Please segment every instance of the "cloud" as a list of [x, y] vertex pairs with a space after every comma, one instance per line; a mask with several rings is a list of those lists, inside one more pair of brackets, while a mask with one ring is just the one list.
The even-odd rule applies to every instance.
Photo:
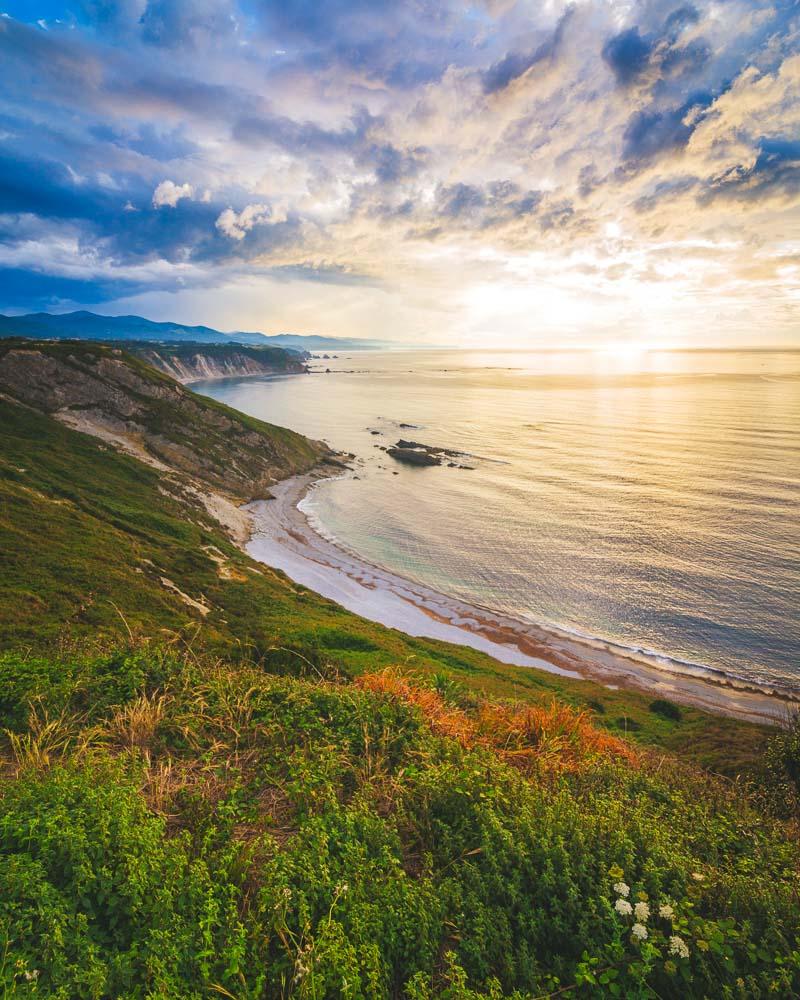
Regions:
[[[785, 0], [728, 0], [723, 18], [714, 0], [633, 0], [628, 4], [461, 0], [258, 0], [79, 0], [63, 24], [48, 18], [48, 31], [9, 16], [0, 24], [0, 263], [21, 275], [14, 302], [74, 297], [93, 302], [151, 288], [185, 298], [197, 288], [250, 289], [255, 302], [262, 282], [329, 287], [385, 289], [425, 328], [424, 317], [447, 315], [448, 328], [471, 327], [468, 287], [497, 284], [514, 300], [535, 294], [538, 301], [588, 301], [580, 322], [621, 324], [633, 298], [648, 304], [654, 286], [671, 289], [674, 302], [697, 295], [704, 276], [761, 300], [754, 255], [777, 253], [799, 226], [797, 138], [800, 132], [800, 9]], [[692, 238], [704, 247], [739, 241], [720, 267], [716, 250], [702, 250], [689, 277], [680, 262]], [[772, 270], [774, 314], [791, 306]]]
[[197, 48], [232, 36], [236, 30], [236, 20], [230, 7], [224, 0], [149, 0], [139, 21], [143, 39], [151, 45], [172, 49], [183, 47]]
[[504, 89], [524, 75], [537, 64], [555, 57], [561, 44], [566, 26], [573, 12], [571, 5], [560, 18], [552, 35], [528, 52], [514, 51], [509, 52], [491, 66], [483, 75], [483, 88], [488, 95]]
[[714, 102], [711, 94], [694, 94], [678, 107], [655, 110], [649, 107], [636, 112], [629, 120], [623, 134], [623, 156], [627, 165], [644, 163], [664, 153], [686, 147], [698, 119], [698, 113]]
[[267, 221], [271, 214], [269, 206], [264, 204], [250, 204], [237, 214], [232, 208], [225, 209], [218, 217], [215, 224], [218, 230], [231, 239], [242, 240], [245, 236], [255, 225]]
[[607, 40], [603, 47], [602, 56], [614, 73], [619, 83], [624, 85], [632, 82], [647, 68], [650, 56], [653, 50], [651, 42], [641, 36], [638, 27], [633, 27], [623, 31]]
[[182, 198], [192, 198], [194, 194], [194, 190], [191, 184], [185, 183], [178, 185], [170, 180], [164, 180], [155, 188], [152, 198], [152, 205], [157, 208], [168, 206], [169, 207], [175, 207]]

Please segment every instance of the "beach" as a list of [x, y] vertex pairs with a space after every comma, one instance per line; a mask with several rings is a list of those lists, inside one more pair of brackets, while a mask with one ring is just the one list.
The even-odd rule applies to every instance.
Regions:
[[800, 703], [793, 693], [752, 685], [687, 664], [676, 671], [673, 665], [662, 664], [594, 640], [576, 637], [528, 622], [515, 619], [438, 592], [365, 561], [318, 533], [302, 510], [302, 501], [317, 482], [332, 476], [331, 472], [292, 477], [273, 486], [274, 499], [255, 501], [246, 508], [252, 520], [252, 533], [244, 548], [253, 558], [288, 575], [292, 580], [370, 620], [411, 635], [446, 641], [479, 650], [504, 663], [533, 668], [570, 678], [591, 680], [612, 688], [629, 688], [696, 708], [757, 723], [778, 724]]

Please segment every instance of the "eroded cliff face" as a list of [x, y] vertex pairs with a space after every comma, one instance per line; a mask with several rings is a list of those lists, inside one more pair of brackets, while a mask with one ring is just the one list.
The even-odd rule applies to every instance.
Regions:
[[191, 392], [169, 376], [124, 351], [95, 344], [18, 341], [0, 343], [0, 393], [57, 418], [75, 428], [91, 434], [171, 472], [180, 472], [239, 501], [268, 496], [270, 484], [290, 475], [308, 470], [331, 453], [327, 447], [286, 429], [266, 424]]
[[201, 350], [170, 353], [164, 351], [145, 349], [136, 352], [140, 358], [184, 384], [206, 379], [277, 374], [299, 374], [307, 371], [300, 357], [296, 358], [281, 351], [269, 352], [261, 352], [255, 349], [251, 352], [227, 347], [222, 351]]

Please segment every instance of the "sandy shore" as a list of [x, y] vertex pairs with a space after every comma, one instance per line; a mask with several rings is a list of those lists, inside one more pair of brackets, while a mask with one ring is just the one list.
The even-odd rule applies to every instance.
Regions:
[[275, 499], [248, 505], [254, 528], [246, 549], [253, 558], [285, 572], [291, 579], [368, 619], [415, 636], [437, 639], [475, 648], [505, 663], [535, 668], [568, 677], [594, 680], [607, 686], [631, 688], [702, 709], [754, 722], [771, 723], [784, 719], [792, 706], [800, 707], [800, 695], [794, 703], [789, 696], [750, 686], [687, 667], [680, 672], [598, 642], [583, 640], [498, 614], [444, 595], [361, 560], [319, 535], [297, 505], [319, 478], [318, 474], [290, 478], [272, 488]]

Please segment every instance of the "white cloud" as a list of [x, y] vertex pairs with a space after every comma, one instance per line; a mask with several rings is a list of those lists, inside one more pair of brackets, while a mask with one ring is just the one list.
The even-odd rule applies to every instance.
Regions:
[[246, 206], [239, 214], [230, 208], [223, 211], [216, 221], [216, 227], [225, 235], [232, 239], [241, 240], [256, 224], [266, 221], [270, 216], [270, 209], [268, 205], [257, 203]]
[[175, 207], [181, 198], [192, 198], [194, 193], [193, 186], [187, 183], [179, 185], [170, 180], [165, 180], [158, 185], [153, 194], [152, 202], [154, 207], [158, 208], [167, 206], [171, 207]]

